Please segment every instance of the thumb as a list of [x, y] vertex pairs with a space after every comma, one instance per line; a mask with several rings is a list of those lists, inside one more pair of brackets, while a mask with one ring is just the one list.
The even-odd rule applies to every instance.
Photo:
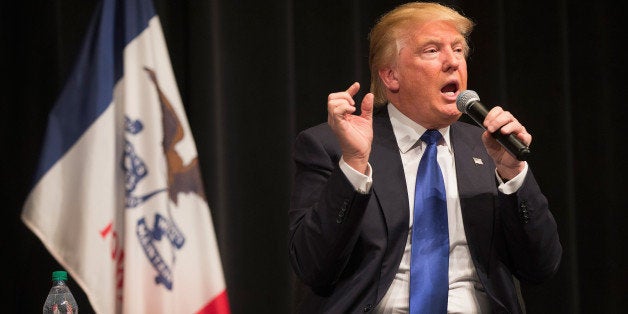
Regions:
[[371, 120], [372, 120], [373, 109], [374, 103], [374, 95], [371, 93], [367, 93], [364, 97], [362, 101], [360, 109], [361, 109], [361, 114], [360, 116], [366, 119]]
[[490, 150], [498, 150], [502, 147], [501, 146], [497, 141], [488, 131], [484, 131], [482, 135], [482, 140], [486, 148]]

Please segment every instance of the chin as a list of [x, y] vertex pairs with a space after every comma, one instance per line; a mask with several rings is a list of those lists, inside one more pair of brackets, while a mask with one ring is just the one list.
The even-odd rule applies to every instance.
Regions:
[[448, 126], [449, 125], [456, 121], [461, 117], [462, 113], [461, 113], [456, 109], [452, 111], [447, 111], [443, 117], [444, 122], [446, 122]]
[[459, 118], [462, 114], [457, 108], [456, 104], [451, 105], [451, 104], [443, 108], [445, 109], [441, 111], [445, 116]]

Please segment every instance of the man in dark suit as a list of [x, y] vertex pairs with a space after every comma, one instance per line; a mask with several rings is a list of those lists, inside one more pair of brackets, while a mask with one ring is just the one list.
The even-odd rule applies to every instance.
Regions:
[[[289, 251], [292, 266], [299, 279], [309, 287], [301, 303], [300, 312], [323, 313], [374, 312], [451, 313], [520, 313], [522, 309], [513, 278], [531, 283], [539, 283], [551, 277], [557, 270], [562, 252], [554, 219], [527, 163], [510, 155], [489, 133], [515, 134], [527, 146], [533, 138], [512, 114], [499, 107], [491, 109], [484, 122], [486, 130], [458, 121], [461, 115], [456, 106], [456, 96], [467, 87], [466, 55], [468, 51], [467, 38], [474, 24], [451, 8], [433, 3], [409, 3], [396, 8], [382, 17], [370, 33], [371, 92], [362, 99], [360, 115], [356, 115], [354, 96], [360, 88], [356, 82], [343, 92], [331, 93], [328, 98], [328, 122], [301, 132], [295, 143], [294, 156], [296, 171], [289, 218]], [[421, 180], [420, 163], [434, 145], [433, 155], [438, 164], [440, 182], [444, 185], [442, 214], [445, 218], [446, 247], [444, 283], [425, 278], [442, 267], [416, 263], [427, 258], [429, 248], [411, 250], [420, 243], [412, 236], [425, 231], [413, 229], [415, 225], [430, 226], [433, 222], [423, 222], [424, 216], [415, 216]], [[422, 134], [436, 134], [436, 144], [428, 144]], [[435, 299], [443, 298], [442, 304], [434, 308]], [[419, 302], [417, 294], [428, 295]]]

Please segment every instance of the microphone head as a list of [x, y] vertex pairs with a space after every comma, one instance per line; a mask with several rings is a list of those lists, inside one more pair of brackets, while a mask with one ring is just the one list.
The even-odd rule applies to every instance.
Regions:
[[467, 113], [467, 109], [469, 105], [472, 101], [480, 101], [479, 95], [474, 91], [472, 90], [465, 90], [460, 93], [457, 97], [456, 101], [456, 105], [458, 110], [463, 113]]

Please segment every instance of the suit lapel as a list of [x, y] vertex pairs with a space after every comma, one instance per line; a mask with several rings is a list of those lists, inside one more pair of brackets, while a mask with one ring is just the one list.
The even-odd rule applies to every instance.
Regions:
[[459, 194], [462, 200], [463, 196], [474, 195], [486, 190], [486, 184], [494, 186], [494, 175], [487, 178], [486, 174], [491, 172], [486, 170], [494, 169], [492, 161], [481, 141], [473, 136], [478, 136], [476, 132], [471, 133], [464, 129], [462, 123], [454, 123], [451, 127], [450, 135], [454, 152]]
[[409, 209], [407, 191], [404, 172], [398, 146], [392, 128], [386, 107], [382, 107], [374, 117], [373, 126], [374, 132], [374, 136], [370, 161], [373, 168], [373, 191], [381, 209], [384, 217], [387, 229], [389, 248], [399, 245], [391, 241], [398, 242], [399, 237], [402, 237], [404, 244], [406, 238], [409, 222]]
[[455, 164], [462, 217], [468, 244], [472, 255], [476, 262], [476, 267], [485, 272], [487, 267], [492, 243], [494, 220], [494, 200], [496, 193], [496, 187], [494, 171], [495, 167], [479, 137], [481, 133], [467, 125], [460, 122], [452, 124], [451, 139], [455, 157]]

